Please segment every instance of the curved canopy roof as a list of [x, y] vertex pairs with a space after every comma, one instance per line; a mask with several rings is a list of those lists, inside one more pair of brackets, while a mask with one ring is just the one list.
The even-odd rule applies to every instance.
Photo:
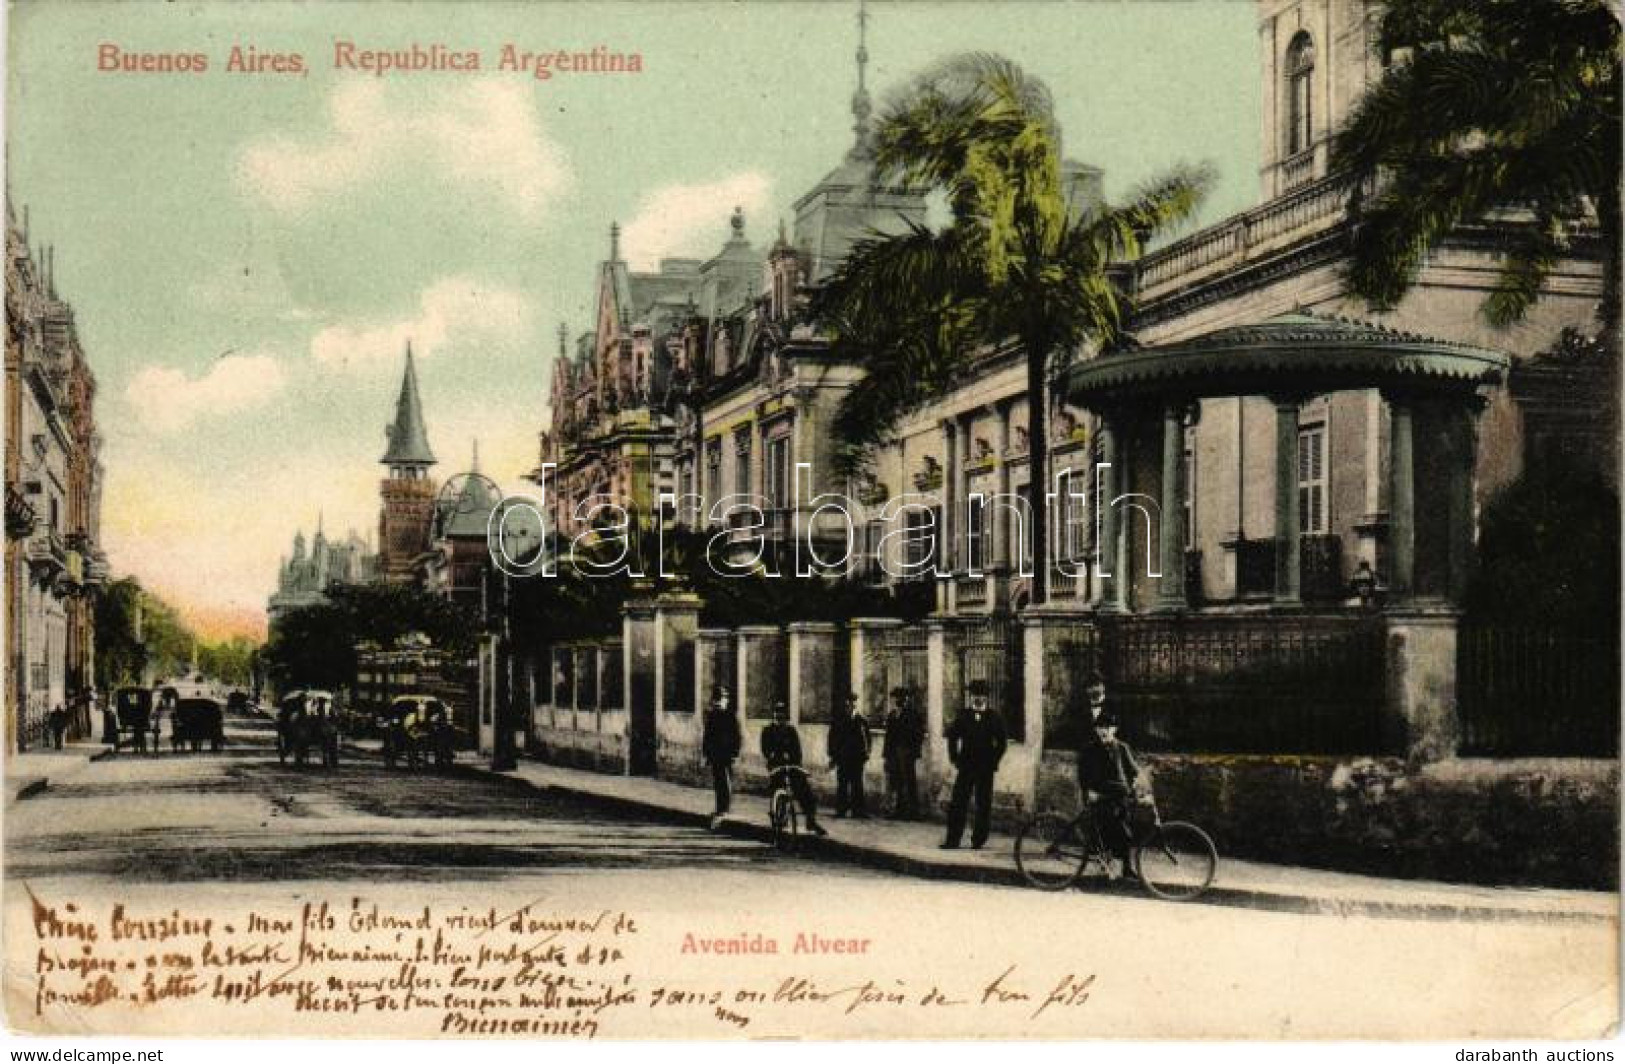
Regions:
[[1113, 352], [1075, 365], [1066, 379], [1069, 400], [1085, 407], [1114, 399], [1165, 397], [1193, 398], [1240, 395], [1293, 395], [1375, 387], [1425, 392], [1466, 391], [1502, 380], [1510, 362], [1505, 354], [1485, 348], [1426, 337], [1355, 320], [1323, 315], [1300, 309], [1255, 324], [1229, 327], [1166, 345]]

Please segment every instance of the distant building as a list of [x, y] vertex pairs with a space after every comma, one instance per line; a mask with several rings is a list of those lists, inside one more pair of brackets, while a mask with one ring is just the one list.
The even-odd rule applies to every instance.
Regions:
[[385, 581], [398, 583], [411, 581], [418, 578], [421, 556], [430, 550], [436, 486], [428, 471], [437, 462], [428, 443], [411, 349], [407, 344], [405, 368], [393, 424], [386, 428], [387, 450], [380, 463], [388, 467], [389, 475], [379, 486], [382, 499], [379, 528], [379, 573]]
[[267, 613], [272, 628], [291, 610], [324, 603], [326, 589], [333, 583], [352, 584], [367, 583], [377, 578], [377, 559], [366, 542], [352, 529], [344, 540], [327, 541], [320, 519], [308, 552], [303, 532], [296, 533], [291, 557], [283, 557], [279, 570], [277, 591], [268, 600]]
[[[102, 472], [94, 411], [96, 383], [77, 333], [72, 307], [57, 295], [53, 275], [54, 253], [35, 254], [8, 205], [6, 247], [5, 494], [6, 500], [5, 615], [7, 674], [5, 697], [8, 748], [21, 748], [44, 741], [47, 714], [58, 705], [74, 711], [74, 700], [92, 685], [95, 665], [94, 596], [109, 575], [106, 559], [99, 547]], [[71, 712], [71, 734], [84, 734], [89, 725], [87, 713]]]
[[487, 537], [491, 514], [499, 501], [497, 488], [491, 480], [480, 473], [477, 443], [473, 452], [471, 472], [448, 482], [435, 506], [431, 549], [422, 566], [423, 580], [427, 588], [473, 610], [481, 610], [485, 603], [485, 574], [490, 564]]

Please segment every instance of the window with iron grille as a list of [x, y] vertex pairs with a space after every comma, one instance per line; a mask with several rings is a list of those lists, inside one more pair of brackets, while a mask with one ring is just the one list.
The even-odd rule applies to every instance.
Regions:
[[1184, 472], [1183, 495], [1181, 500], [1184, 531], [1184, 546], [1187, 551], [1196, 548], [1196, 531], [1197, 465], [1195, 428], [1186, 428], [1184, 434]]
[[1328, 518], [1326, 510], [1327, 488], [1324, 450], [1325, 442], [1325, 425], [1305, 426], [1299, 430], [1298, 449], [1299, 528], [1301, 535], [1321, 535], [1327, 532]]
[[1060, 550], [1061, 556], [1069, 560], [1080, 560], [1087, 556], [1089, 541], [1089, 528], [1088, 485], [1085, 474], [1081, 470], [1067, 469], [1059, 477], [1061, 526]]
[[713, 501], [723, 493], [721, 481], [722, 449], [720, 439], [713, 438], [707, 442], [705, 458], [705, 482], [702, 486], [702, 491], [710, 493]]

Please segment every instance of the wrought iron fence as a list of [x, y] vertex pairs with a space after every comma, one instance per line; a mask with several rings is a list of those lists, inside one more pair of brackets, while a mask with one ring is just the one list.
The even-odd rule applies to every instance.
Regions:
[[922, 625], [906, 625], [886, 632], [879, 641], [878, 652], [882, 657], [884, 679], [883, 688], [887, 693], [898, 688], [909, 689], [917, 693], [923, 711], [928, 675], [928, 648], [927, 633]]
[[959, 674], [961, 685], [956, 704], [948, 708], [945, 723], [966, 705], [971, 685], [978, 682], [987, 683], [991, 706], [1000, 713], [1011, 736], [1025, 735], [1024, 642], [1020, 625], [1009, 617], [993, 617], [969, 624], [958, 633]]
[[1466, 624], [1459, 631], [1457, 691], [1463, 754], [1485, 756], [1579, 756], [1612, 757], [1618, 756], [1620, 703], [1620, 648], [1617, 639], [1545, 629], [1529, 629]]
[[1399, 740], [1383, 730], [1385, 679], [1382, 633], [1377, 619], [1359, 616], [1250, 617], [1198, 615], [1162, 617], [1142, 616], [1115, 618], [1102, 624], [1100, 660], [1129, 741], [1150, 750], [1244, 753], [1371, 754], [1393, 751]]

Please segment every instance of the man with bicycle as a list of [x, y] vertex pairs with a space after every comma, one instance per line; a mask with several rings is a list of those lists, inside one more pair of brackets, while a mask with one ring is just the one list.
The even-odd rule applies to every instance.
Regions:
[[763, 729], [760, 742], [762, 755], [768, 766], [770, 779], [776, 788], [782, 780], [788, 784], [803, 812], [808, 830], [816, 836], [827, 836], [827, 832], [816, 820], [816, 801], [802, 765], [802, 750], [798, 732], [789, 722], [788, 707], [782, 699], [774, 703], [773, 722]]
[[1080, 790], [1085, 801], [1095, 794], [1095, 819], [1107, 848], [1122, 862], [1123, 876], [1136, 879], [1130, 858], [1131, 833], [1129, 827], [1129, 809], [1140, 770], [1129, 747], [1116, 738], [1118, 720], [1106, 704], [1106, 687], [1103, 675], [1094, 671], [1085, 686], [1089, 718], [1080, 730], [1077, 760]]

